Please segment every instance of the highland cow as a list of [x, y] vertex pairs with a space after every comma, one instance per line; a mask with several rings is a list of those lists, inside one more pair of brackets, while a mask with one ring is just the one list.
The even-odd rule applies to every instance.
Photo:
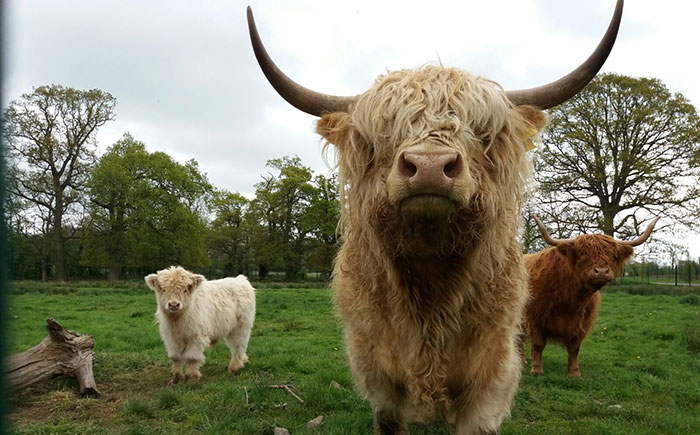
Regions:
[[560, 104], [581, 90], [603, 64], [615, 40], [622, 9], [620, 0], [607, 33], [591, 57], [572, 73], [559, 80], [539, 88], [507, 92], [493, 82], [458, 69], [434, 66], [391, 72], [378, 78], [372, 88], [357, 97], [328, 96], [302, 87], [281, 72], [264, 49], [249, 7], [248, 20], [253, 49], [263, 72], [280, 95], [298, 109], [320, 117], [316, 131], [338, 150], [342, 246], [334, 264], [333, 285], [336, 303], [345, 327], [345, 339], [350, 367], [359, 390], [371, 402], [377, 434], [406, 433], [408, 422], [427, 422], [442, 414], [459, 434], [496, 432], [509, 410], [519, 379], [521, 366], [516, 340], [527, 295], [527, 277], [517, 236], [523, 190], [531, 171], [526, 153], [532, 136], [544, 126], [545, 118], [541, 110]]
[[539, 219], [534, 217], [544, 239], [551, 247], [537, 253], [524, 255], [525, 263], [529, 273], [529, 284], [531, 297], [527, 303], [525, 315], [525, 330], [531, 343], [531, 374], [538, 375], [543, 373], [542, 353], [548, 339], [566, 345], [568, 356], [568, 374], [572, 377], [580, 377], [578, 357], [581, 344], [593, 327], [601, 299], [600, 291], [622, 273], [625, 264], [633, 256], [633, 248], [647, 241], [659, 217], [655, 218], [640, 237], [631, 241], [618, 241], [604, 234], [581, 235], [573, 239], [565, 240], [553, 239]]
[[[198, 381], [201, 376], [199, 369], [205, 360], [204, 349], [209, 345], [214, 346], [219, 339], [223, 339], [230, 349], [231, 359], [228, 368], [229, 372], [234, 373], [241, 369], [248, 360], [246, 352], [255, 316], [255, 291], [245, 276], [208, 281], [201, 275], [192, 273], [180, 267], [171, 267], [145, 277], [146, 284], [155, 292], [157, 303], [156, 319], [159, 325], [160, 334], [172, 363], [170, 385], [174, 385], [183, 379]], [[186, 367], [183, 377], [182, 367], [183, 363]]]

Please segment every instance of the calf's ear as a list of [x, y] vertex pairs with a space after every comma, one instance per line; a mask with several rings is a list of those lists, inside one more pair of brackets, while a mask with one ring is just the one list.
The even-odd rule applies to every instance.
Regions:
[[196, 289], [204, 280], [205, 279], [203, 275], [195, 274], [193, 274], [191, 283], [189, 286], [190, 291], [192, 291]]
[[149, 274], [149, 275], [145, 277], [145, 281], [148, 287], [155, 291], [159, 289], [158, 283], [157, 276], [156, 274]]

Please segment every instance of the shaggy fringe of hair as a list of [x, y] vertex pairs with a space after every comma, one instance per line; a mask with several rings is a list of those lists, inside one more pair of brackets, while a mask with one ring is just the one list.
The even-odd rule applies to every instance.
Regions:
[[[401, 70], [378, 77], [374, 87], [360, 97], [345, 128], [350, 129], [345, 143], [337, 143], [341, 208], [340, 231], [346, 239], [354, 239], [369, 252], [383, 252], [375, 233], [383, 229], [375, 227], [380, 224], [367, 216], [375, 217], [387, 203], [386, 175], [398, 150], [435, 135], [439, 136], [441, 141], [460, 151], [467, 160], [473, 182], [479, 187], [472, 201], [472, 220], [499, 224], [488, 234], [479, 233], [470, 235], [476, 240], [493, 240], [492, 235], [500, 239], [514, 237], [520, 221], [519, 212], [523, 196], [523, 188], [531, 177], [530, 165], [526, 155], [525, 140], [533, 126], [517, 112], [498, 85], [486, 79], [473, 76], [461, 70], [427, 65], [420, 70]], [[501, 253], [489, 256], [487, 271], [493, 269], [492, 259], [504, 257]], [[511, 243], [490, 242], [497, 249]], [[371, 235], [367, 233], [367, 223], [373, 226]]]
[[180, 266], [171, 266], [158, 272], [158, 280], [160, 285], [164, 290], [173, 289], [180, 289], [192, 284], [194, 275]]

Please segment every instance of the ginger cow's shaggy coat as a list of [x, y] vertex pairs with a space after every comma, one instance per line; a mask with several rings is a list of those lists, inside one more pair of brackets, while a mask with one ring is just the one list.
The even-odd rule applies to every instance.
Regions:
[[543, 373], [542, 353], [548, 340], [562, 343], [568, 350], [568, 374], [572, 377], [581, 377], [578, 357], [581, 344], [593, 327], [601, 300], [601, 290], [623, 272], [625, 263], [629, 261], [633, 254], [633, 247], [645, 242], [659, 219], [655, 218], [641, 237], [631, 242], [618, 241], [611, 237], [603, 234], [585, 234], [569, 240], [557, 241], [550, 238], [540, 221], [538, 223], [545, 239], [557, 244], [542, 251], [523, 256], [529, 276], [529, 286], [531, 297], [527, 304], [525, 314], [525, 330], [531, 343], [531, 374], [538, 375]]

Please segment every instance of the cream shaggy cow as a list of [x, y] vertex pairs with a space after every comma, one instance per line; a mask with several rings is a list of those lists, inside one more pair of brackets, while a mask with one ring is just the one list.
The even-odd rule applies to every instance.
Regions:
[[145, 277], [146, 284], [155, 292], [157, 303], [156, 319], [159, 325], [160, 334], [172, 363], [170, 386], [183, 379], [182, 364], [186, 366], [184, 380], [198, 380], [201, 376], [199, 369], [205, 360], [204, 349], [209, 345], [214, 346], [219, 339], [224, 339], [231, 352], [231, 359], [228, 369], [232, 374], [241, 369], [248, 360], [246, 351], [255, 317], [255, 290], [245, 276], [208, 281], [201, 275], [192, 273], [181, 267], [172, 266]]
[[340, 186], [342, 246], [335, 263], [333, 283], [337, 305], [345, 327], [347, 355], [358, 388], [373, 406], [375, 431], [382, 434], [407, 433], [407, 422], [427, 422], [442, 414], [458, 434], [495, 433], [508, 414], [522, 367], [515, 343], [527, 294], [527, 277], [517, 236], [523, 190], [531, 171], [526, 152], [531, 138], [545, 124], [541, 109], [557, 105], [574, 95], [596, 74], [613, 45], [621, 13], [621, 0], [605, 37], [592, 56], [571, 74], [553, 83], [535, 89], [505, 92], [496, 83], [457, 69], [433, 66], [392, 72], [380, 77], [369, 91], [354, 97], [337, 97], [311, 91], [292, 81], [275, 66], [262, 45], [249, 8], [248, 23], [255, 54], [266, 77], [283, 98], [299, 109], [320, 117], [316, 131], [337, 148]]

